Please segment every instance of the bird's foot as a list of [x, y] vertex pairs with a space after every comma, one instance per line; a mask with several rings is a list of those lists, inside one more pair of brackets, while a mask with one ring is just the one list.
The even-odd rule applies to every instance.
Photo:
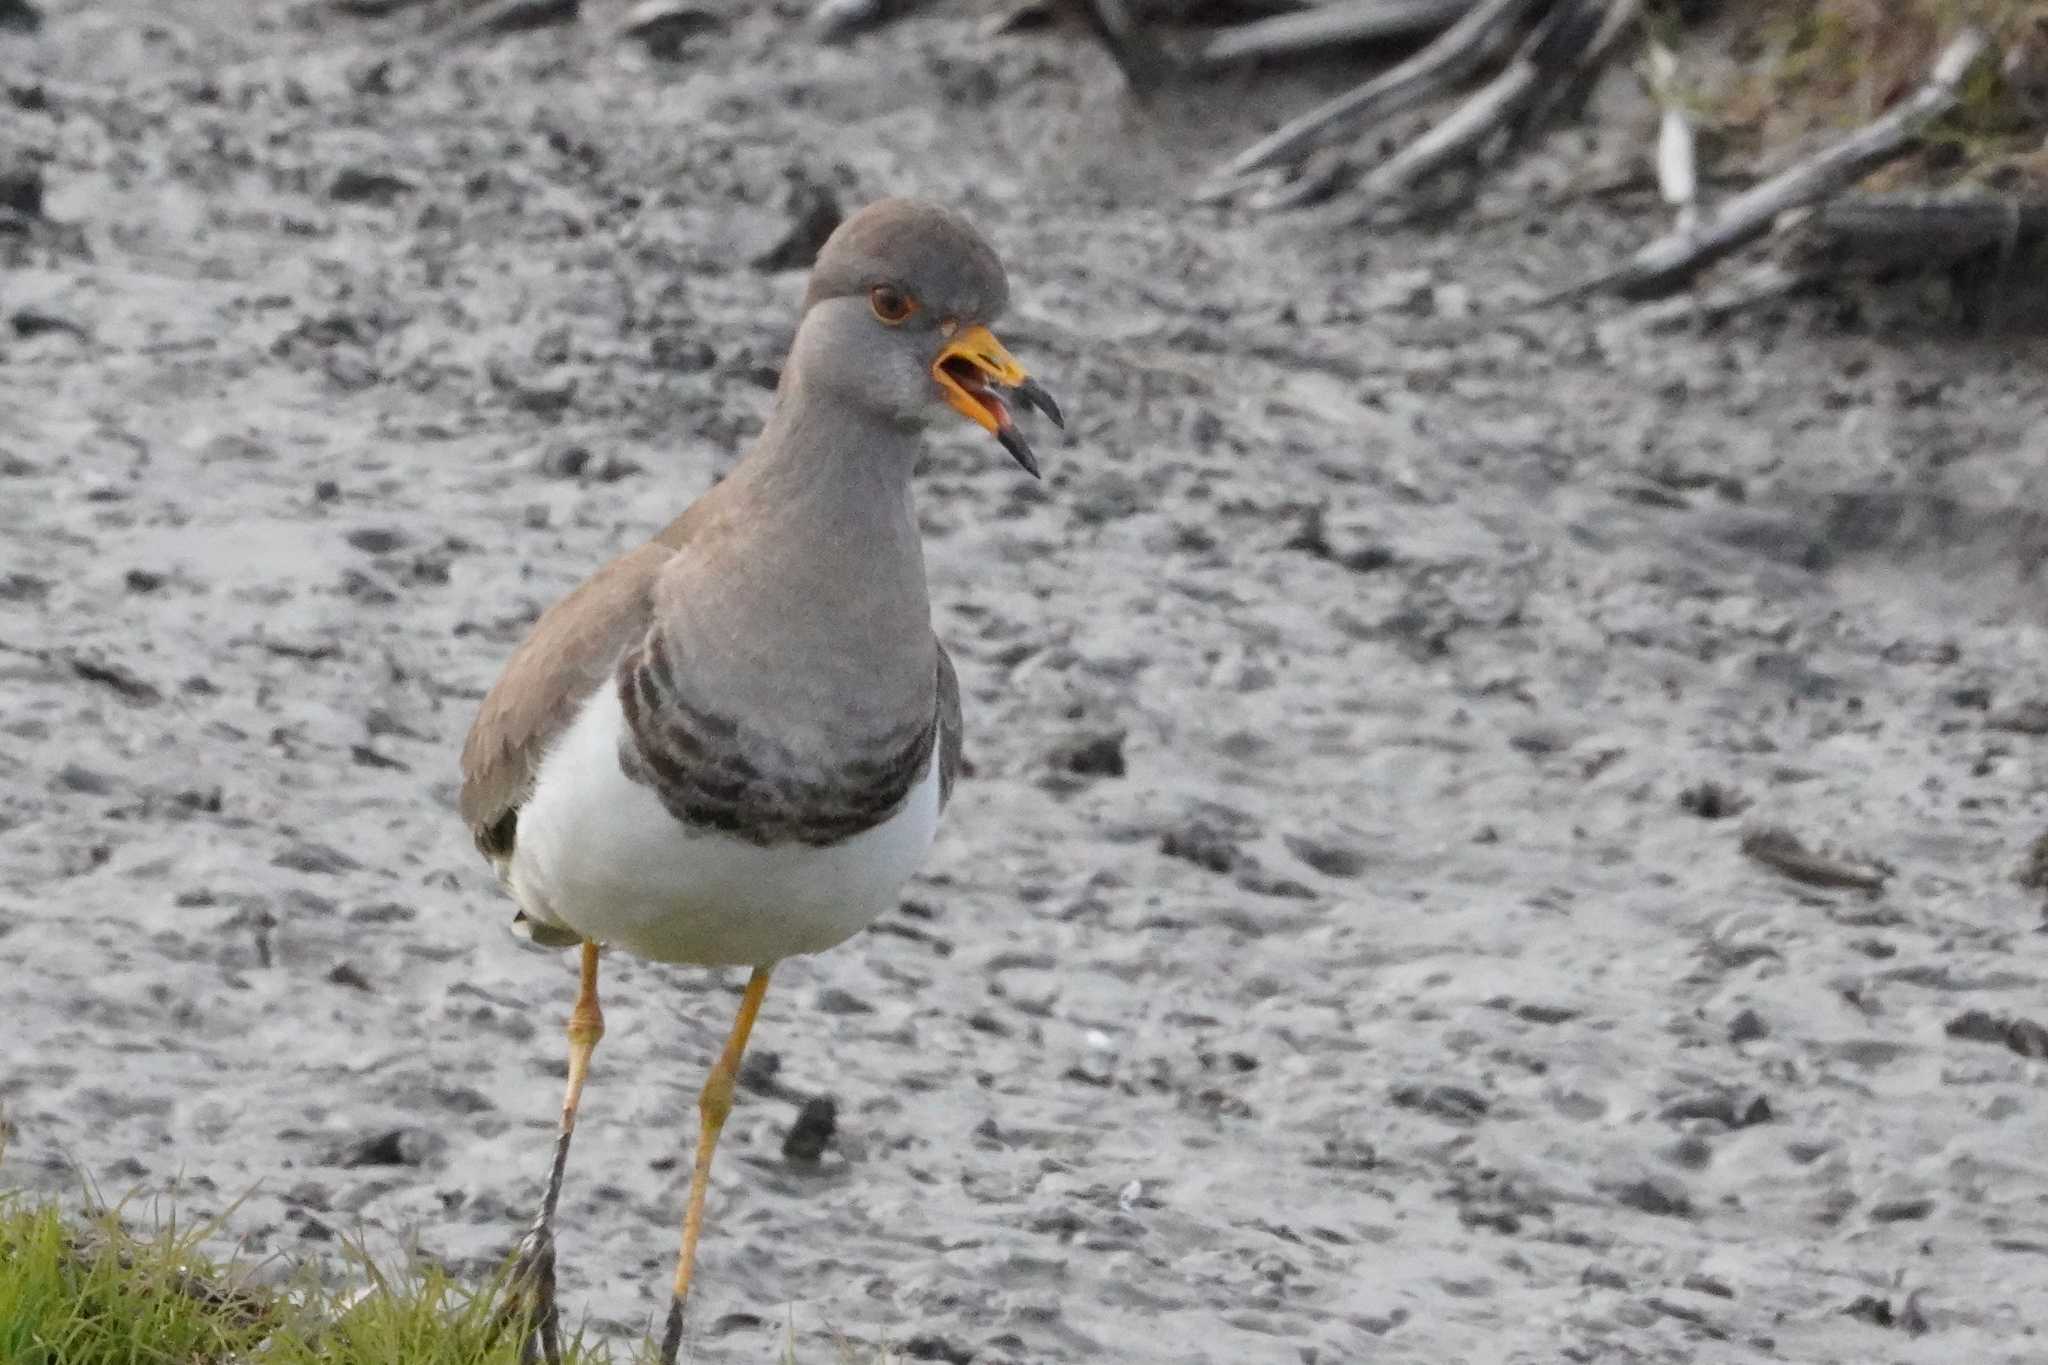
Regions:
[[554, 1237], [546, 1215], [540, 1216], [523, 1236], [494, 1321], [499, 1332], [510, 1328], [519, 1332], [521, 1365], [544, 1361], [546, 1365], [561, 1365], [560, 1316], [556, 1298]]

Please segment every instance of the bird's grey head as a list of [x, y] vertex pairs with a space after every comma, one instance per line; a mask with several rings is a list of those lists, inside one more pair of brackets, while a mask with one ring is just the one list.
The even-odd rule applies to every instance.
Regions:
[[812, 273], [790, 362], [793, 374], [806, 388], [900, 425], [919, 427], [948, 407], [993, 433], [1027, 471], [1037, 475], [1037, 464], [1002, 395], [1012, 393], [1063, 426], [1058, 407], [988, 330], [1008, 303], [1008, 282], [1000, 260], [987, 240], [961, 218], [936, 204], [889, 198], [870, 205], [843, 222], [822, 247]]

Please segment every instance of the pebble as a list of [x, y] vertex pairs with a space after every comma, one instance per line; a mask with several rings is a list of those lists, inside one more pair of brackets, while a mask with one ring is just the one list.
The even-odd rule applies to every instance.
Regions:
[[724, 28], [724, 20], [710, 9], [676, 0], [643, 0], [628, 10], [620, 24], [619, 33], [642, 46], [651, 55], [666, 62], [682, 59], [690, 39]]
[[337, 875], [359, 869], [360, 863], [333, 847], [311, 841], [293, 843], [272, 859], [272, 866], [314, 875]]
[[365, 553], [376, 555], [388, 554], [405, 546], [408, 542], [407, 537], [401, 531], [384, 527], [364, 527], [349, 532], [345, 537], [348, 544], [354, 548]]
[[1948, 1037], [2003, 1045], [2022, 1057], [2048, 1059], [2048, 1028], [2023, 1017], [1995, 1015], [1983, 1010], [1972, 1009], [1951, 1019], [1944, 1028]]
[[1126, 776], [1126, 762], [1123, 750], [1126, 733], [1121, 730], [1088, 733], [1074, 736], [1055, 745], [1048, 753], [1048, 761], [1057, 772], [1078, 777], [1107, 777], [1120, 778]]
[[1618, 1203], [1651, 1215], [1690, 1218], [1694, 1213], [1694, 1207], [1689, 1193], [1683, 1184], [1674, 1178], [1658, 1174], [1650, 1174], [1632, 1180], [1607, 1185], [1608, 1191]]
[[836, 1101], [828, 1096], [817, 1096], [805, 1101], [784, 1139], [781, 1150], [785, 1159], [796, 1164], [816, 1164], [820, 1159], [836, 1135]]
[[1167, 831], [1161, 836], [1159, 848], [1164, 855], [1186, 861], [1213, 873], [1226, 874], [1237, 866], [1243, 855], [1237, 842], [1228, 834], [1197, 815], [1178, 828]]
[[442, 1139], [424, 1129], [411, 1127], [392, 1129], [365, 1136], [336, 1150], [326, 1164], [350, 1168], [369, 1166], [420, 1166], [445, 1145]]
[[1283, 843], [1294, 855], [1316, 872], [1329, 877], [1345, 879], [1355, 878], [1363, 874], [1367, 867], [1365, 856], [1355, 848], [1338, 842], [1313, 839], [1302, 835], [1291, 834], [1283, 836]]

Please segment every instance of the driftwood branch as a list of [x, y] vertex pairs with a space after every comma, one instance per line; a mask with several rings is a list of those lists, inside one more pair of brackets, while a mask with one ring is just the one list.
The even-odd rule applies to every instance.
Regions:
[[1546, 84], [1524, 124], [1525, 128], [1538, 128], [1550, 123], [1560, 109], [1583, 94], [1589, 80], [1598, 72], [1624, 36], [1634, 30], [1643, 6], [1643, 0], [1606, 0], [1605, 9], [1597, 31], [1586, 44], [1568, 78]]
[[1506, 47], [1515, 26], [1539, 0], [1484, 0], [1419, 52], [1367, 83], [1295, 118], [1217, 168], [1194, 194], [1197, 201], [1224, 198], [1242, 188], [1247, 178], [1264, 169], [1299, 158], [1321, 142], [1341, 132], [1413, 107], [1467, 78]]
[[1616, 271], [1590, 286], [1611, 289], [1628, 297], [1652, 297], [1679, 287], [1699, 270], [1766, 231], [1781, 214], [1822, 200], [1907, 150], [1921, 131], [1957, 105], [1960, 86], [1991, 48], [1988, 37], [1977, 28], [1966, 28], [1940, 55], [1929, 78], [1913, 94], [1878, 119], [1722, 205], [1719, 210], [1690, 230], [1675, 231], [1646, 244]]
[[1486, 139], [1511, 124], [1535, 99], [1545, 82], [1568, 81], [1577, 70], [1584, 54], [1604, 30], [1605, 11], [1593, 0], [1561, 0], [1528, 36], [1510, 64], [1455, 111], [1369, 174], [1363, 186], [1367, 200], [1382, 200], [1405, 192], [1424, 178], [1457, 161], [1474, 155]]
[[1312, 52], [1345, 43], [1377, 41], [1439, 31], [1473, 9], [1477, 0], [1334, 0], [1314, 8], [1281, 14], [1220, 30], [1198, 49], [1196, 62], [1202, 66], [1219, 66], [1249, 59]]
[[1876, 266], [1915, 264], [1944, 266], [1990, 251], [2010, 256], [2048, 243], [2048, 195], [2008, 196], [1979, 189], [1949, 192], [1873, 193], [1841, 196], [1822, 205], [1806, 228], [1809, 251]]

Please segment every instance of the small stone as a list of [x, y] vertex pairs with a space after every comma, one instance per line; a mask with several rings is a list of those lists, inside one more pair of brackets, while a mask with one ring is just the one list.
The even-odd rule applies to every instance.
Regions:
[[579, 444], [569, 444], [556, 447], [544, 454], [539, 462], [538, 471], [545, 477], [559, 479], [579, 479], [589, 466], [592, 456], [588, 448]]
[[721, 29], [724, 21], [709, 9], [675, 0], [643, 0], [627, 12], [620, 25], [620, 34], [637, 42], [651, 55], [661, 60], [676, 61], [684, 57], [686, 45], [692, 38]]
[[370, 981], [351, 963], [344, 961], [336, 964], [327, 974], [326, 981], [367, 993], [374, 991]]
[[394, 529], [381, 527], [365, 527], [348, 532], [345, 538], [350, 546], [365, 553], [376, 555], [392, 553], [409, 543], [403, 533]]
[[814, 1006], [822, 1014], [842, 1016], [873, 1013], [873, 1006], [852, 993], [837, 987], [827, 987], [819, 992]]
[[918, 1361], [937, 1361], [947, 1365], [971, 1365], [977, 1358], [974, 1349], [934, 1335], [913, 1336], [904, 1343], [900, 1351], [905, 1358]]
[[1366, 871], [1367, 865], [1364, 855], [1348, 845], [1291, 834], [1283, 837], [1284, 844], [1299, 859], [1315, 871], [1329, 877], [1347, 879], [1358, 877]]
[[1228, 874], [1243, 856], [1235, 841], [1226, 833], [1199, 817], [1194, 817], [1177, 829], [1167, 831], [1161, 838], [1159, 848], [1166, 856], [1184, 860], [1213, 873]]
[[433, 1134], [421, 1128], [398, 1128], [364, 1137], [337, 1150], [327, 1163], [347, 1168], [380, 1165], [420, 1166], [445, 1145]]
[[1049, 755], [1052, 765], [1059, 771], [1081, 777], [1122, 777], [1126, 775], [1126, 764], [1123, 752], [1125, 731], [1117, 730], [1073, 737], [1055, 746]]
[[1870, 1218], [1875, 1222], [1888, 1223], [1922, 1220], [1934, 1211], [1935, 1203], [1933, 1198], [1925, 1196], [1914, 1196], [1887, 1200], [1874, 1204], [1870, 1210]]
[[1405, 1083], [1394, 1086], [1389, 1097], [1400, 1107], [1414, 1109], [1455, 1123], [1470, 1124], [1485, 1116], [1491, 1103], [1483, 1096], [1467, 1088], [1448, 1084]]
[[783, 1141], [782, 1154], [787, 1161], [799, 1164], [816, 1164], [836, 1135], [836, 1103], [830, 1096], [817, 1096], [805, 1101]]
[[1972, 1009], [1954, 1018], [1944, 1027], [1948, 1037], [1999, 1044], [2024, 1057], [2048, 1059], [2048, 1029], [2031, 1020], [2014, 1016], [1998, 1016], [1982, 1010]]
[[329, 198], [339, 203], [362, 203], [386, 207], [418, 188], [411, 180], [391, 172], [361, 167], [346, 167], [338, 172], [328, 186]]
[[1684, 1185], [1672, 1177], [1654, 1174], [1611, 1185], [1607, 1188], [1619, 1204], [1653, 1215], [1689, 1218], [1694, 1215], [1694, 1206]]
[[1761, 1039], [1769, 1035], [1769, 1028], [1759, 1014], [1753, 1009], [1745, 1008], [1736, 1014], [1729, 1023], [1729, 1039], [1732, 1044], [1741, 1044]]
[[[10, 167], [0, 167], [0, 210], [7, 210], [27, 219], [39, 219], [43, 216], [44, 194], [44, 179], [40, 167], [29, 165], [18, 165]], [[4, 15], [6, 0], [0, 0], [0, 15]]]
[[303, 873], [319, 875], [337, 875], [359, 869], [360, 863], [330, 846], [310, 841], [292, 844], [272, 859], [272, 866]]
[[372, 902], [349, 911], [348, 919], [352, 924], [389, 924], [411, 922], [418, 912], [412, 907], [395, 902]]
[[70, 762], [57, 774], [56, 785], [61, 789], [85, 795], [102, 796], [110, 794], [114, 788], [114, 780], [107, 775]]
[[1703, 781], [1681, 791], [1678, 800], [1681, 809], [1700, 818], [1711, 820], [1727, 818], [1737, 815], [1749, 807], [1750, 801], [1740, 793], [1713, 781]]

